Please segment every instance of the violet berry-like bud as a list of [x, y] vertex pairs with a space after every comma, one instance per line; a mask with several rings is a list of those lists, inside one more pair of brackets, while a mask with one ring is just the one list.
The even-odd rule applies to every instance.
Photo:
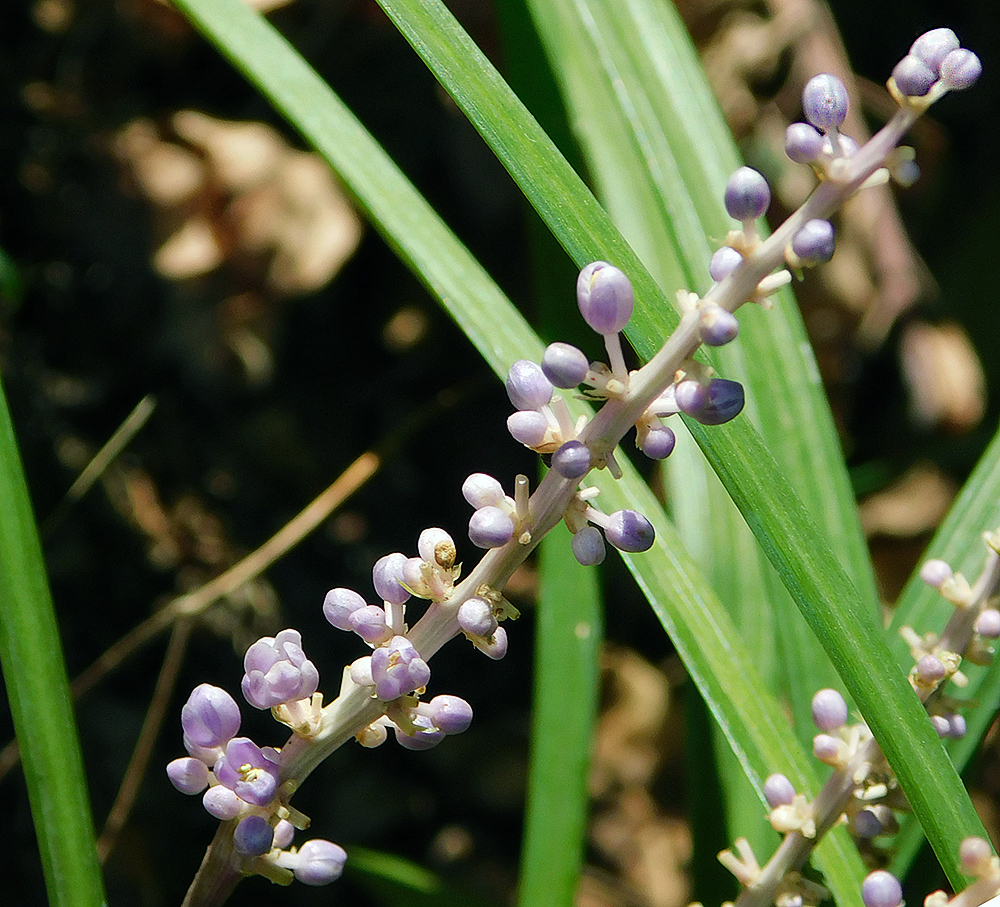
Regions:
[[939, 559], [930, 559], [923, 564], [920, 570], [920, 577], [923, 582], [934, 588], [939, 589], [945, 581], [949, 579], [954, 575], [951, 566], [943, 560]]
[[504, 500], [505, 496], [501, 483], [493, 477], [483, 473], [474, 473], [467, 477], [462, 486], [462, 493], [467, 502], [475, 508], [486, 506], [497, 506]]
[[309, 698], [316, 692], [319, 680], [318, 671], [302, 650], [300, 633], [293, 629], [287, 629], [278, 633], [276, 637], [266, 637], [256, 642], [247, 650], [244, 661], [245, 673], [242, 683], [243, 692], [248, 702], [259, 709], [268, 709], [280, 704]]
[[371, 669], [377, 697], [385, 701], [394, 700], [426, 685], [430, 678], [430, 669], [409, 640], [403, 636], [394, 636], [387, 645], [374, 649], [371, 658]]
[[871, 809], [865, 808], [857, 812], [852, 822], [852, 826], [855, 833], [859, 838], [866, 839], [872, 839], [879, 836], [883, 833], [883, 825], [878, 816]]
[[841, 741], [831, 735], [825, 734], [817, 734], [813, 739], [813, 754], [820, 761], [830, 765], [835, 765], [840, 759], [842, 751]]
[[348, 856], [342, 847], [325, 840], [314, 839], [304, 843], [295, 854], [283, 853], [278, 860], [279, 865], [292, 870], [297, 881], [310, 886], [321, 886], [336, 880], [341, 876]]
[[947, 717], [948, 725], [947, 737], [951, 739], [961, 739], [967, 734], [967, 723], [965, 718], [957, 713], [953, 713]]
[[814, 126], [807, 123], [798, 122], [790, 125], [786, 128], [785, 143], [785, 153], [793, 162], [809, 164], [817, 160], [823, 151], [823, 137]]
[[360, 594], [347, 588], [336, 588], [329, 591], [324, 599], [323, 610], [324, 616], [331, 625], [339, 629], [346, 630], [351, 629], [348, 621], [351, 614], [367, 604]]
[[577, 440], [566, 441], [552, 456], [551, 466], [561, 477], [569, 479], [577, 479], [583, 477], [589, 471], [591, 463], [591, 455], [588, 446]]
[[397, 743], [404, 748], [413, 751], [422, 751], [430, 749], [438, 745], [446, 737], [443, 732], [432, 729], [418, 729], [414, 734], [410, 734], [396, 726], [395, 735]]
[[940, 682], [947, 676], [947, 671], [941, 660], [936, 656], [932, 654], [926, 654], [919, 659], [916, 665], [916, 676], [923, 684], [928, 685], [934, 684]]
[[743, 257], [737, 250], [729, 246], [722, 246], [713, 255], [709, 267], [709, 273], [713, 281], [720, 282], [726, 278], [732, 271], [742, 263]]
[[596, 566], [603, 562], [606, 556], [606, 548], [603, 536], [597, 528], [592, 526], [586, 526], [574, 534], [571, 541], [571, 549], [578, 562], [584, 566]]
[[221, 784], [217, 784], [205, 791], [202, 800], [203, 805], [207, 812], [214, 817], [223, 821], [227, 821], [237, 817], [245, 809], [245, 802], [233, 791]]
[[402, 605], [411, 597], [409, 591], [405, 589], [401, 583], [404, 573], [407, 559], [406, 555], [399, 552], [394, 552], [380, 558], [375, 564], [372, 571], [373, 585], [378, 595], [385, 601], [395, 605]]
[[182, 757], [169, 762], [166, 769], [169, 780], [176, 789], [185, 794], [192, 795], [202, 792], [208, 786], [209, 780], [208, 768], [205, 763], [198, 759], [191, 757]]
[[507, 372], [506, 387], [509, 399], [516, 409], [525, 411], [530, 410], [537, 410], [549, 403], [552, 397], [553, 385], [545, 375], [539, 365], [529, 360], [516, 360]]
[[771, 197], [770, 188], [764, 176], [754, 169], [744, 166], [734, 172], [727, 183], [724, 199], [727, 212], [736, 220], [744, 221], [756, 219], [765, 213], [770, 203]]
[[275, 832], [266, 819], [259, 815], [249, 815], [238, 823], [233, 835], [233, 845], [237, 852], [247, 856], [262, 856], [271, 850]]
[[822, 689], [815, 694], [811, 703], [811, 712], [814, 723], [821, 731], [832, 731], [844, 725], [848, 718], [848, 707], [843, 697], [836, 689]]
[[940, 72], [941, 65], [944, 59], [951, 51], [956, 50], [960, 47], [960, 42], [955, 33], [949, 28], [940, 27], [930, 30], [922, 34], [914, 41], [909, 50], [909, 54], [919, 59], [936, 74]]
[[549, 345], [544, 352], [541, 364], [542, 370], [545, 376], [554, 386], [567, 389], [577, 387], [585, 378], [589, 370], [589, 362], [585, 354], [573, 345], [562, 342], [557, 342]]
[[429, 703], [431, 720], [435, 728], [445, 735], [452, 735], [461, 733], [468, 729], [473, 719], [473, 711], [469, 703], [459, 697], [451, 695], [437, 695]]
[[901, 59], [892, 70], [892, 77], [897, 87], [903, 95], [910, 97], [924, 97], [938, 80], [938, 75], [920, 58], [909, 53]]
[[181, 711], [181, 723], [185, 738], [200, 747], [211, 748], [223, 746], [236, 735], [240, 727], [241, 717], [238, 704], [227, 691], [206, 683], [195, 687]]
[[783, 805], [789, 805], [793, 802], [795, 795], [795, 789], [791, 782], [784, 774], [774, 773], [767, 778], [764, 783], [764, 795], [768, 804], [773, 808]]
[[474, 639], [473, 641], [476, 646], [489, 657], [494, 660], [500, 660], [505, 656], [508, 650], [508, 637], [505, 628], [499, 625], [492, 635], [488, 637]]
[[745, 404], [745, 394], [743, 386], [737, 381], [720, 378], [713, 378], [707, 389], [707, 402], [700, 408], [689, 414], [703, 425], [720, 425], [732, 420], [741, 412]]
[[611, 514], [608, 518], [608, 524], [605, 528], [605, 535], [610, 543], [620, 550], [634, 553], [643, 552], [651, 548], [655, 540], [655, 531], [649, 520], [639, 513], [633, 510], [620, 510]]
[[581, 270], [577, 283], [577, 298], [581, 314], [590, 327], [602, 335], [614, 334], [622, 330], [631, 318], [634, 303], [633, 290], [628, 278], [620, 269], [602, 261], [589, 263]]
[[510, 515], [505, 511], [497, 507], [488, 506], [477, 509], [470, 519], [469, 526], [469, 539], [478, 547], [485, 549], [501, 547], [511, 540], [514, 530], [514, 523]]
[[739, 323], [734, 314], [715, 304], [704, 306], [699, 324], [699, 336], [706, 345], [716, 347], [724, 345], [735, 339], [739, 331]]
[[674, 395], [676, 403], [680, 411], [689, 415], [693, 415], [700, 411], [708, 402], [708, 388], [699, 381], [691, 379], [685, 379], [675, 385]]
[[862, 897], [865, 907], [898, 907], [902, 902], [902, 889], [899, 881], [890, 873], [884, 870], [878, 870], [869, 874], [862, 883]]
[[352, 612], [348, 620], [348, 628], [359, 635], [364, 640], [371, 645], [379, 645], [392, 635], [387, 626], [385, 608], [374, 605], [367, 605]]
[[[268, 748], [267, 753], [247, 737], [237, 737], [228, 742], [224, 755], [215, 764], [213, 770], [218, 782], [231, 790], [243, 801], [259, 806], [267, 806], [274, 797], [279, 779], [279, 767], [275, 751]], [[268, 757], [268, 752], [275, 756], [275, 761]]]
[[982, 65], [978, 56], [973, 52], [963, 47], [950, 52], [942, 62], [940, 70], [941, 82], [951, 90], [962, 90], [972, 86], [978, 79], [982, 72]]
[[548, 422], [543, 414], [537, 411], [517, 411], [510, 415], [507, 420], [508, 431], [515, 440], [529, 447], [538, 447], [544, 442], [548, 428]]
[[941, 715], [932, 715], [930, 718], [931, 723], [939, 737], [943, 738], [947, 737], [950, 727], [948, 719]]
[[654, 425], [648, 430], [640, 448], [645, 455], [656, 460], [664, 459], [673, 452], [676, 442], [676, 437], [672, 429], [665, 425]]
[[987, 608], [977, 618], [974, 627], [976, 633], [987, 639], [995, 639], [1000, 638], [1000, 611], [994, 608]]
[[835, 247], [835, 238], [833, 226], [829, 221], [818, 219], [812, 219], [804, 224], [794, 235], [791, 244], [792, 250], [798, 258], [807, 263], [822, 263], [828, 261], [832, 258]]
[[498, 623], [490, 605], [485, 599], [477, 596], [467, 600], [460, 605], [457, 614], [457, 618], [459, 625], [464, 632], [472, 636], [488, 637], [497, 629]]
[[814, 126], [825, 131], [839, 127], [846, 118], [848, 110], [848, 97], [845, 85], [837, 76], [830, 74], [819, 74], [810, 79], [803, 90], [802, 102], [806, 119]]

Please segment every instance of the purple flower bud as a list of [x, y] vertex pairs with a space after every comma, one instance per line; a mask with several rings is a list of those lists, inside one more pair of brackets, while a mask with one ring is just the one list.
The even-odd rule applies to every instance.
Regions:
[[936, 74], [940, 72], [941, 65], [944, 59], [951, 51], [956, 50], [960, 47], [959, 39], [950, 28], [936, 28], [922, 34], [914, 41], [909, 50], [909, 54], [919, 59], [931, 70]]
[[702, 341], [709, 346], [718, 347], [730, 342], [739, 334], [739, 323], [734, 314], [716, 304], [710, 304], [703, 309], [699, 325], [699, 335]]
[[274, 761], [248, 737], [237, 737], [228, 742], [224, 755], [217, 762], [212, 770], [221, 784], [233, 791], [243, 801], [259, 806], [267, 806], [274, 797], [279, 779], [279, 767], [276, 754], [268, 747], [268, 751], [275, 756]]
[[247, 856], [262, 856], [271, 850], [275, 832], [266, 819], [259, 815], [250, 815], [240, 821], [234, 832], [233, 839], [233, 845], [237, 852]]
[[220, 783], [208, 789], [203, 796], [202, 801], [204, 807], [209, 814], [221, 820], [226, 821], [237, 817], [245, 807], [245, 803], [231, 790]]
[[675, 446], [676, 440], [675, 433], [666, 425], [654, 425], [648, 430], [640, 448], [645, 455], [656, 460], [664, 459], [671, 454]]
[[994, 608], [987, 608], [977, 618], [975, 624], [975, 632], [981, 636], [988, 639], [995, 639], [1000, 638], [1000, 611]]
[[241, 719], [238, 705], [229, 693], [222, 689], [204, 682], [194, 689], [181, 711], [181, 723], [185, 737], [193, 743], [201, 747], [212, 748], [225, 745], [239, 730]]
[[982, 64], [975, 52], [962, 48], [950, 52], [941, 63], [940, 74], [942, 83], [951, 90], [962, 90], [968, 88], [976, 82], [982, 73]]
[[835, 239], [833, 226], [829, 221], [818, 219], [813, 219], [805, 223], [794, 235], [791, 244], [793, 253], [805, 263], [820, 263], [828, 261], [832, 258], [835, 247]]
[[902, 891], [900, 883], [890, 872], [879, 870], [869, 874], [862, 883], [862, 897], [865, 907], [899, 907], [902, 901]]
[[743, 257], [737, 250], [729, 246], [723, 246], [714, 253], [709, 266], [709, 274], [714, 281], [721, 282], [737, 267], [742, 263]]
[[603, 562], [606, 556], [606, 548], [603, 536], [597, 528], [592, 526], [586, 526], [574, 534], [571, 541], [571, 548], [576, 559], [582, 566], [596, 566]]
[[948, 726], [947, 737], [953, 739], [960, 739], [966, 735], [967, 731], [967, 723], [965, 718], [957, 713], [954, 713], [948, 716]]
[[336, 880], [341, 876], [347, 857], [346, 851], [337, 845], [323, 839], [314, 839], [304, 843], [295, 854], [282, 854], [278, 864], [292, 870], [296, 879], [303, 884], [314, 886], [321, 886]]
[[371, 662], [371, 656], [364, 656], [351, 663], [350, 667], [350, 672], [353, 682], [359, 686], [369, 686], [374, 685], [374, 681], [372, 677]]
[[273, 847], [280, 849], [287, 848], [293, 841], [295, 830], [294, 826], [288, 821], [284, 819], [280, 819], [274, 827]]
[[819, 729], [825, 731], [832, 731], [844, 725], [848, 718], [848, 707], [842, 695], [836, 689], [822, 689], [814, 695], [811, 705], [811, 713], [814, 722]]
[[481, 507], [472, 515], [469, 525], [469, 538], [478, 547], [485, 549], [500, 547], [510, 541], [514, 531], [514, 523], [511, 517], [503, 510], [497, 507]]
[[680, 411], [689, 415], [693, 415], [702, 409], [708, 402], [708, 388], [700, 382], [692, 379], [686, 379], [676, 384], [674, 392], [676, 403]]
[[498, 626], [491, 637], [477, 638], [473, 640], [474, 644], [489, 657], [494, 660], [500, 660], [506, 655], [508, 648], [508, 639], [506, 631], [503, 626]]
[[606, 540], [620, 550], [628, 552], [642, 552], [651, 548], [655, 540], [655, 531], [651, 523], [641, 514], [632, 510], [620, 510], [610, 515], [605, 530]]
[[952, 568], [945, 561], [938, 559], [930, 559], [923, 564], [920, 571], [920, 577], [925, 583], [934, 588], [940, 588], [942, 584], [953, 576]]
[[399, 552], [395, 552], [378, 559], [373, 568], [373, 584], [376, 592], [384, 601], [397, 605], [403, 604], [411, 597], [409, 592], [400, 584], [407, 559], [405, 555]]
[[807, 123], [798, 122], [787, 126], [785, 138], [785, 152], [790, 159], [797, 163], [810, 164], [818, 159], [823, 150], [823, 140], [822, 136], [815, 127]]
[[959, 852], [961, 867], [964, 874], [969, 875], [980, 876], [988, 865], [993, 854], [991, 846], [988, 841], [981, 837], [971, 836], [962, 840]]
[[551, 466], [558, 474], [568, 479], [577, 479], [583, 477], [589, 471], [591, 463], [591, 456], [590, 451], [585, 444], [576, 440], [566, 441], [552, 456]]
[[501, 483], [493, 477], [482, 473], [474, 473], [467, 478], [463, 484], [462, 489], [463, 496], [469, 504], [475, 508], [486, 506], [497, 506], [504, 500], [505, 496]]
[[472, 636], [489, 637], [497, 628], [498, 624], [490, 604], [481, 597], [473, 597], [462, 603], [458, 609], [457, 618], [459, 625], [464, 632]]
[[293, 629], [287, 629], [278, 633], [276, 637], [266, 637], [253, 644], [247, 651], [244, 661], [245, 673], [242, 683], [243, 693], [250, 704], [260, 709], [267, 709], [285, 703], [309, 698], [316, 692], [319, 679], [317, 670], [312, 662], [307, 659], [301, 647], [301, 634]]
[[351, 614], [355, 611], [366, 606], [365, 600], [355, 591], [344, 588], [336, 588], [329, 591], [324, 599], [323, 610], [324, 616], [331, 625], [342, 630], [350, 629], [348, 620]]
[[524, 411], [537, 410], [549, 403], [553, 392], [553, 386], [539, 365], [529, 360], [518, 360], [510, 367], [506, 381], [506, 389], [510, 400], [516, 409]]
[[413, 751], [421, 751], [430, 749], [438, 745], [446, 737], [443, 732], [435, 730], [419, 730], [413, 734], [408, 734], [400, 728], [395, 727], [395, 736], [398, 744], [406, 749]]
[[930, 717], [931, 723], [939, 737], [943, 738], [947, 737], [950, 729], [950, 725], [948, 719], [940, 715], [934, 715]]
[[916, 676], [925, 684], [931, 684], [940, 682], [947, 676], [947, 672], [943, 664], [939, 658], [932, 654], [928, 654], [921, 657], [917, 663], [916, 668]]
[[853, 819], [852, 826], [857, 836], [864, 839], [871, 839], [877, 837], [883, 833], [883, 824], [875, 813], [871, 809], [865, 808], [860, 810]]
[[173, 786], [182, 793], [193, 795], [201, 792], [208, 786], [209, 780], [208, 767], [201, 760], [190, 757], [181, 757], [170, 762], [166, 768], [168, 777]]
[[735, 171], [727, 183], [724, 199], [727, 212], [736, 220], [744, 221], [756, 219], [765, 213], [770, 203], [771, 197], [770, 188], [764, 176], [754, 169], [744, 166]]
[[764, 795], [768, 804], [773, 808], [783, 805], [789, 805], [793, 802], [795, 795], [794, 787], [788, 778], [779, 772], [769, 776], [764, 782]]
[[439, 528], [429, 528], [422, 531], [418, 539], [417, 548], [420, 557], [424, 560], [445, 568], [449, 568], [454, 565], [456, 554], [456, 549], [454, 541], [448, 532]]
[[848, 95], [843, 82], [837, 77], [831, 74], [820, 74], [810, 79], [803, 90], [802, 100], [805, 117], [814, 126], [825, 131], [841, 126], [846, 118], [848, 110]]
[[556, 342], [547, 347], [542, 358], [541, 367], [546, 377], [554, 386], [567, 389], [576, 387], [584, 380], [589, 370], [589, 361], [582, 351], [568, 343]]
[[409, 640], [403, 636], [394, 636], [387, 645], [375, 649], [371, 657], [372, 678], [375, 684], [377, 697], [384, 701], [391, 701], [425, 686], [430, 678], [430, 669]]
[[507, 429], [515, 440], [529, 447], [538, 447], [544, 442], [548, 426], [548, 422], [542, 413], [534, 411], [519, 411], [510, 415], [507, 420]]
[[813, 754], [818, 760], [827, 764], [834, 765], [839, 759], [841, 752], [841, 745], [839, 740], [832, 736], [827, 734], [818, 734], [813, 739]]
[[922, 97], [926, 95], [938, 79], [937, 73], [930, 68], [922, 59], [913, 55], [907, 55], [898, 62], [891, 73], [897, 87], [903, 95], [910, 97]]
[[462, 698], [451, 695], [437, 695], [429, 703], [431, 719], [435, 728], [445, 735], [453, 735], [461, 733], [468, 729], [473, 719], [473, 712], [471, 706]]
[[721, 378], [712, 378], [708, 388], [708, 400], [701, 408], [689, 414], [703, 425], [719, 425], [732, 420], [741, 412], [745, 404], [745, 395], [743, 387], [739, 382]]
[[387, 627], [385, 610], [381, 607], [373, 605], [368, 605], [353, 612], [348, 619], [348, 627], [368, 643], [372, 645], [379, 645], [392, 635]]
[[617, 333], [623, 329], [631, 317], [634, 303], [632, 286], [624, 273], [617, 268], [603, 261], [589, 263], [580, 273], [577, 283], [577, 296], [579, 308], [587, 324], [599, 334], [606, 335]]

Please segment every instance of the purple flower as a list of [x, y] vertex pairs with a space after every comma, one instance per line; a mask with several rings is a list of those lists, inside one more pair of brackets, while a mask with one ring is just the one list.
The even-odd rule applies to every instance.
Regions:
[[498, 626], [491, 636], [473, 639], [474, 644], [478, 648], [493, 660], [500, 660], [506, 655], [508, 648], [508, 638], [504, 626]]
[[374, 650], [371, 657], [372, 678], [375, 684], [377, 698], [386, 701], [391, 701], [425, 686], [430, 678], [430, 669], [409, 640], [403, 636], [394, 636], [387, 645]]
[[315, 886], [325, 885], [340, 877], [347, 858], [346, 852], [341, 847], [326, 840], [315, 839], [306, 842], [295, 852], [282, 852], [277, 859], [278, 865], [291, 870], [298, 881], [304, 884]]
[[461, 733], [468, 729], [473, 719], [473, 712], [471, 706], [462, 698], [451, 695], [437, 695], [430, 701], [428, 711], [433, 725], [437, 730], [446, 735], [452, 735]]
[[919, 59], [931, 70], [936, 74], [940, 72], [941, 64], [947, 55], [960, 47], [960, 42], [956, 35], [951, 29], [942, 27], [925, 32], [916, 39], [909, 49], [909, 54]]
[[186, 739], [197, 746], [212, 749], [226, 744], [239, 730], [241, 719], [238, 705], [229, 693], [218, 687], [203, 683], [195, 688], [182, 708], [181, 715], [182, 728]]
[[213, 771], [220, 784], [231, 790], [243, 801], [258, 806], [268, 806], [273, 799], [279, 782], [278, 754], [272, 749], [267, 748], [273, 759], [251, 740], [245, 737], [237, 737], [228, 742], [224, 754], [214, 766]]
[[713, 378], [708, 387], [708, 398], [705, 405], [690, 415], [703, 425], [719, 425], [729, 421], [736, 417], [742, 410], [745, 404], [745, 393], [743, 387], [739, 382], [721, 378]]
[[542, 358], [541, 367], [545, 376], [554, 386], [567, 389], [577, 387], [585, 378], [589, 370], [589, 361], [582, 351], [568, 343], [556, 342], [547, 347]]
[[589, 471], [591, 463], [591, 456], [590, 451], [585, 444], [575, 439], [564, 443], [552, 456], [551, 464], [553, 469], [561, 476], [568, 479], [577, 479], [583, 477]]
[[883, 870], [878, 870], [869, 874], [862, 883], [862, 897], [865, 907], [899, 907], [902, 901], [902, 891], [900, 883], [891, 873]]
[[706, 345], [716, 347], [724, 345], [735, 339], [739, 331], [739, 324], [734, 314], [714, 303], [704, 307], [699, 324], [699, 336]]
[[632, 287], [626, 275], [619, 269], [603, 261], [589, 263], [581, 270], [577, 283], [577, 295], [580, 311], [588, 325], [601, 335], [615, 334], [623, 329], [632, 315], [634, 301]]
[[608, 518], [608, 524], [605, 528], [605, 533], [608, 541], [620, 550], [628, 552], [642, 552], [651, 548], [655, 540], [655, 531], [651, 523], [641, 514], [632, 510], [621, 510], [611, 514]]
[[832, 731], [844, 725], [848, 718], [848, 707], [843, 697], [836, 689], [822, 689], [814, 695], [811, 705], [811, 712], [814, 723], [821, 731]]
[[415, 733], [410, 734], [396, 726], [395, 735], [398, 745], [413, 751], [422, 751], [432, 748], [440, 743], [445, 737], [444, 733], [435, 729], [417, 729]]
[[506, 499], [501, 483], [493, 477], [483, 473], [474, 473], [467, 477], [462, 487], [462, 494], [470, 505], [477, 509], [486, 506], [497, 506]]
[[807, 123], [798, 122], [790, 125], [786, 128], [785, 143], [785, 153], [793, 162], [809, 164], [817, 160], [823, 151], [823, 140], [822, 136], [815, 127]]
[[982, 72], [982, 65], [978, 56], [973, 52], [964, 48], [960, 48], [949, 52], [942, 62], [940, 71], [941, 81], [948, 88], [952, 90], [961, 90], [970, 87], [977, 81]]
[[919, 57], [912, 55], [906, 55], [897, 63], [892, 72], [892, 77], [897, 87], [902, 94], [909, 97], [923, 97], [929, 92], [938, 79], [938, 75]]
[[539, 410], [550, 402], [553, 392], [553, 386], [539, 365], [529, 360], [516, 360], [510, 368], [506, 381], [506, 389], [510, 400], [516, 409], [524, 411], [531, 410]]
[[776, 773], [769, 776], [764, 782], [764, 795], [768, 804], [773, 808], [783, 805], [789, 805], [794, 801], [795, 793], [793, 785], [785, 775]]
[[543, 443], [549, 426], [548, 421], [541, 412], [533, 411], [519, 411], [508, 416], [507, 423], [508, 431], [516, 441], [529, 447], [538, 447]]
[[709, 267], [709, 274], [714, 281], [720, 282], [742, 263], [743, 257], [737, 250], [729, 246], [723, 246], [713, 254]]
[[514, 534], [514, 522], [507, 512], [497, 507], [489, 506], [477, 509], [470, 519], [469, 528], [469, 538], [478, 547], [485, 549], [500, 547], [508, 542]]
[[233, 837], [233, 845], [237, 852], [247, 856], [260, 856], [268, 853], [271, 849], [274, 837], [274, 830], [265, 818], [259, 815], [250, 815], [240, 821], [235, 830]]
[[324, 599], [323, 612], [325, 617], [331, 625], [339, 629], [350, 630], [349, 617], [355, 611], [366, 606], [366, 602], [361, 595], [352, 590], [344, 588], [336, 588], [329, 591]]
[[828, 261], [832, 258], [835, 248], [835, 238], [833, 226], [829, 221], [818, 219], [812, 219], [804, 224], [794, 235], [791, 244], [792, 252], [805, 263], [822, 263]]
[[371, 645], [378, 645], [390, 638], [391, 632], [386, 625], [386, 613], [383, 608], [375, 605], [368, 605], [353, 612], [348, 619], [349, 628]]
[[293, 629], [285, 629], [275, 637], [266, 637], [253, 644], [247, 651], [244, 661], [245, 673], [242, 683], [243, 693], [250, 704], [260, 709], [267, 709], [285, 703], [310, 698], [317, 690], [319, 678], [317, 669], [306, 657], [301, 647], [301, 634]]
[[574, 534], [571, 541], [571, 548], [576, 559], [582, 566], [596, 566], [603, 562], [606, 556], [606, 548], [603, 537], [598, 529], [592, 526], [586, 526]]
[[920, 570], [920, 578], [927, 584], [934, 588], [940, 588], [942, 584], [953, 576], [953, 572], [951, 566], [943, 560], [939, 559], [930, 559], [923, 564]]
[[235, 818], [245, 809], [245, 802], [238, 797], [235, 792], [221, 784], [209, 788], [203, 795], [202, 803], [207, 812], [216, 818], [225, 821]]
[[457, 617], [458, 622], [463, 631], [471, 636], [487, 637], [497, 629], [498, 624], [490, 604], [484, 599], [480, 597], [472, 597], [461, 604], [458, 610]]

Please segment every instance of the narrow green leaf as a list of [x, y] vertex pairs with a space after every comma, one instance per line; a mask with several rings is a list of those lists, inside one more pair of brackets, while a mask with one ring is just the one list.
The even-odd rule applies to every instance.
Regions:
[[527, 803], [518, 900], [519, 907], [571, 907], [575, 902], [583, 858], [589, 799], [587, 781], [599, 693], [598, 657], [603, 636], [600, 598], [595, 570], [581, 568], [571, 553], [569, 532], [561, 525], [542, 541], [539, 571], [540, 586], [535, 631], [535, 671]]
[[93, 907], [104, 902], [103, 887], [68, 681], [44, 563], [14, 433], [3, 391], [0, 387], [0, 610], [0, 658], [21, 754], [50, 903], [54, 907]]
[[345, 869], [346, 874], [361, 887], [367, 890], [375, 899], [389, 907], [498, 907], [499, 901], [446, 882], [433, 872], [413, 862], [397, 856], [351, 845], [350, 857]]

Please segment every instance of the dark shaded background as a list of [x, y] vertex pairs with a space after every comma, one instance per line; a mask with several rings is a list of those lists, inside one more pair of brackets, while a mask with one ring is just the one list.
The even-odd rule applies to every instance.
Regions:
[[[235, 691], [242, 671], [238, 645], [287, 625], [298, 627], [330, 693], [340, 666], [362, 653], [354, 639], [325, 625], [319, 609], [327, 587], [344, 584], [370, 594], [369, 565], [388, 550], [410, 550], [423, 526], [464, 527], [470, 513], [457, 489], [472, 470], [508, 477], [536, 466], [502, 429], [508, 401], [480, 358], [371, 230], [341, 274], [323, 291], [291, 300], [266, 299], [260, 316], [276, 367], [266, 385], [250, 385], [225, 343], [223, 297], [254, 279], [237, 265], [183, 285], [162, 280], [149, 265], [153, 237], [149, 208], [130, 191], [109, 151], [112, 134], [137, 115], [161, 119], [186, 106], [221, 117], [283, 124], [211, 48], [151, 2], [80, 0], [59, 29], [41, 28], [40, 4], [11, 4], [0, 13], [0, 246], [15, 264], [20, 290], [0, 297], [0, 364], [45, 545], [71, 676], [168, 598], [203, 581], [268, 538], [361, 452], [400, 432], [413, 412], [429, 411], [370, 487], [272, 569], [246, 601], [220, 605], [192, 637], [168, 721], [133, 815], [106, 868], [110, 902], [155, 907], [179, 902], [217, 823], [167, 784], [161, 765], [182, 752], [176, 714], [191, 686], [208, 680]], [[478, 713], [473, 731], [427, 754], [345, 747], [316, 772], [298, 801], [320, 837], [399, 853], [431, 866], [472, 891], [506, 901], [516, 878], [527, 738], [531, 659], [530, 570], [518, 585], [525, 618], [511, 629], [511, 655], [496, 664], [459, 645], [435, 663], [435, 689], [469, 697]], [[512, 183], [372, 2], [300, 0], [271, 17], [348, 102], [515, 301], [533, 311], [522, 201]], [[946, 22], [983, 57], [987, 73], [975, 91], [951, 97], [933, 111], [947, 144], [929, 177], [900, 201], [909, 228], [942, 289], [929, 314], [946, 314], [964, 324], [981, 355], [990, 390], [1000, 383], [994, 340], [1000, 329], [994, 284], [1000, 200], [996, 175], [997, 18], [990, 4], [896, 2], [832, 4], [857, 73], [880, 83], [918, 32]], [[992, 401], [981, 428], [964, 437], [922, 432], [908, 422], [891, 342], [875, 356], [857, 354], [843, 418], [857, 467], [871, 467], [890, 479], [919, 457], [932, 458], [959, 482], [971, 468], [997, 423]], [[84, 699], [78, 712], [98, 827], [109, 809], [147, 706], [165, 646], [158, 638]], [[68, 451], [99, 448], [143, 395], [155, 394], [158, 408], [120, 461], [153, 479], [177, 553], [167, 564], [150, 557], [153, 543], [102, 486], [51, 521], [77, 470]], [[0, 784], [9, 842], [4, 898], [19, 904], [45, 903], [26, 796], [16, 770]], [[617, 563], [603, 574], [615, 618], [608, 635], [659, 663], [670, 648]], [[368, 903], [351, 878], [330, 889], [274, 888], [257, 878], [241, 885], [232, 904]], [[482, 46], [502, 64], [501, 40], [488, 2], [463, 2], [455, 7]], [[402, 350], [386, 344], [385, 325], [404, 306], [416, 307], [429, 324], [420, 342]], [[664, 810], [681, 810], [680, 762], [670, 759], [664, 767]], [[281, 740], [270, 718], [245, 714], [245, 728], [262, 743]], [[51, 91], [45, 104], [33, 102], [29, 86], [42, 83]], [[0, 743], [12, 734], [6, 708], [0, 708]], [[445, 857], [452, 839], [469, 845]], [[206, 537], [218, 557], [205, 557]]]

